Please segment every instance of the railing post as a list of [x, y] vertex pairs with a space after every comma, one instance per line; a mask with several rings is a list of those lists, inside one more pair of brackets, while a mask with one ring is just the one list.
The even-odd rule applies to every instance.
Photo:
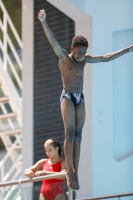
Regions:
[[68, 200], [73, 200], [73, 190], [69, 188], [69, 191]]
[[3, 34], [3, 48], [4, 46], [3, 51], [4, 49], [3, 53], [3, 56], [4, 70], [7, 71], [7, 55], [6, 57], [7, 53], [7, 20], [6, 13], [3, 13], [3, 25], [4, 29]]

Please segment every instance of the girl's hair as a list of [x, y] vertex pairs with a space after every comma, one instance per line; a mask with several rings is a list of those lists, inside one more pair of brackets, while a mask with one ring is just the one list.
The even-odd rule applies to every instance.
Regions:
[[78, 35], [79, 36], [75, 36], [72, 40], [72, 44], [70, 44], [74, 47], [76, 47], [83, 46], [88, 47], [88, 42], [86, 38], [84, 36]]
[[58, 147], [59, 148], [58, 153], [60, 157], [62, 156], [62, 152], [60, 144], [57, 140], [53, 139], [50, 139], [45, 142], [47, 142], [51, 145], [56, 148]]

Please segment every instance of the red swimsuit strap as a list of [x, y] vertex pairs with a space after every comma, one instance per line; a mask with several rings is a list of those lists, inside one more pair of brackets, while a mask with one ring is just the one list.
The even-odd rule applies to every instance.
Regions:
[[[57, 173], [59, 171], [60, 173], [59, 168], [62, 166], [60, 165], [63, 159], [59, 160], [57, 163], [51, 164], [48, 163], [49, 159], [48, 159], [44, 162], [43, 169], [48, 168], [51, 166], [55, 167], [54, 168], [54, 172], [57, 168]], [[51, 170], [50, 169], [50, 171], [51, 171]]]
[[60, 167], [60, 165], [63, 159], [59, 160], [57, 163], [51, 164], [48, 163], [49, 159], [47, 159], [47, 160], [44, 164], [44, 165], [47, 164], [49, 166], [54, 166], [55, 169], [56, 165], [58, 167]]

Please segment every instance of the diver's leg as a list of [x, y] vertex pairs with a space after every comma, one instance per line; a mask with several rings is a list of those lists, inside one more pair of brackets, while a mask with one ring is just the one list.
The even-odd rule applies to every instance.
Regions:
[[61, 104], [61, 109], [64, 125], [65, 132], [64, 149], [65, 158], [67, 171], [67, 177], [66, 175], [68, 187], [72, 188], [74, 190], [76, 189], [74, 173], [73, 174], [73, 169], [72, 165], [73, 161], [72, 162], [73, 156], [73, 145], [74, 141], [75, 127], [75, 107], [73, 103], [70, 99], [64, 98], [63, 97]]

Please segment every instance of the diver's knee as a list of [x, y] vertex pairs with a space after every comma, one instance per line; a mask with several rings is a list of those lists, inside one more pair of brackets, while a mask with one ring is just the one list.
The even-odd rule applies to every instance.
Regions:
[[75, 131], [75, 140], [79, 142], [81, 142], [82, 138], [82, 129], [79, 129]]
[[75, 141], [74, 140], [74, 131], [75, 131], [73, 127], [69, 127], [65, 129], [65, 139], [70, 141], [71, 142]]

